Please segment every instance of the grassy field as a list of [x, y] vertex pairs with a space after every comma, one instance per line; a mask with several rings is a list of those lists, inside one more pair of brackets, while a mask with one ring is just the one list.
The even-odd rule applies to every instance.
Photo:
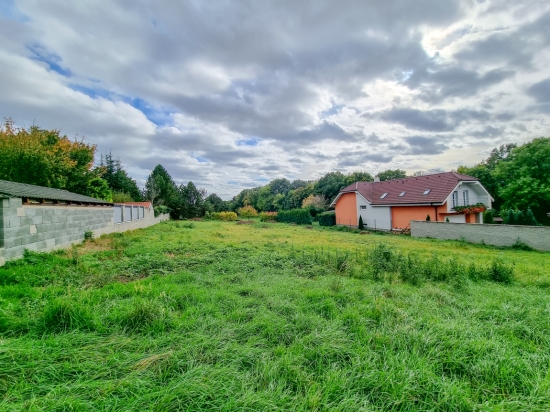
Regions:
[[295, 411], [471, 411], [550, 411], [550, 253], [510, 250], [393, 235], [359, 234], [322, 228], [263, 223], [245, 225], [217, 222], [166, 222], [147, 229], [107, 236], [73, 249], [52, 254], [31, 254], [0, 269], [0, 411], [140, 410]]

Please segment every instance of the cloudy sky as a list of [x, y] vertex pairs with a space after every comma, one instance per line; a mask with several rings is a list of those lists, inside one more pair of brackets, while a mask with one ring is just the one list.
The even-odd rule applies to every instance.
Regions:
[[509, 142], [522, 143], [539, 136], [550, 136], [550, 2], [546, 0], [354, 0], [263, 0], [169, 1], [121, 0], [0, 0], [0, 117], [12, 117], [18, 125], [58, 129], [70, 137], [82, 137], [98, 146], [98, 153], [112, 151], [141, 185], [156, 163], [165, 166], [178, 183], [191, 181], [228, 199], [243, 188], [262, 185], [277, 177], [313, 179], [333, 170], [376, 172], [396, 167], [410, 172], [435, 168], [449, 170], [461, 164], [472, 165], [486, 157], [491, 148]]

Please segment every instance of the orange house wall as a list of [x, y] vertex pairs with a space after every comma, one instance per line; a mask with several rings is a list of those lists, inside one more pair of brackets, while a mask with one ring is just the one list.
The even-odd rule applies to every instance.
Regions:
[[409, 226], [411, 220], [425, 220], [428, 214], [429, 214], [432, 221], [436, 221], [436, 217], [435, 208], [437, 208], [437, 221], [444, 221], [444, 217], [440, 213], [447, 213], [447, 208], [445, 204], [440, 206], [394, 206], [391, 208], [392, 212], [392, 227], [397, 228], [405, 228]]
[[340, 197], [335, 206], [336, 218], [336, 224], [358, 226], [357, 216], [356, 193], [346, 193]]

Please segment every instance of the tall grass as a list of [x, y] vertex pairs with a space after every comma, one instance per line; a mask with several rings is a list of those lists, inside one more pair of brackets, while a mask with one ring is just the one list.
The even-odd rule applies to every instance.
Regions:
[[547, 410], [550, 403], [550, 331], [548, 273], [549, 254], [514, 250], [504, 251], [466, 245], [388, 236], [381, 237], [282, 225], [257, 226], [215, 222], [195, 222], [192, 230], [168, 222], [143, 230], [110, 236], [111, 242], [88, 244], [78, 249], [79, 262], [75, 266], [72, 251], [54, 254], [27, 254], [25, 259], [0, 267], [0, 410], [329, 410], [352, 411], [377, 410], [413, 411], [422, 410]]

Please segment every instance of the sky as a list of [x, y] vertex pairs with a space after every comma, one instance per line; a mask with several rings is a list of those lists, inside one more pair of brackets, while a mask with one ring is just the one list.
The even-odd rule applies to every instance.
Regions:
[[510, 142], [521, 144], [550, 132], [550, 2], [546, 0], [353, 0], [244, 0], [190, 1], [101, 0], [0, 0], [0, 117], [12, 118], [19, 127], [38, 125], [97, 145], [98, 154], [112, 152], [141, 187], [154, 166], [161, 163], [178, 183], [192, 182], [227, 200], [244, 188], [257, 187], [277, 178], [312, 180], [332, 171], [366, 171], [371, 173], [398, 168], [410, 172], [432, 169], [455, 170], [460, 164], [473, 165], [486, 158], [492, 148]]

